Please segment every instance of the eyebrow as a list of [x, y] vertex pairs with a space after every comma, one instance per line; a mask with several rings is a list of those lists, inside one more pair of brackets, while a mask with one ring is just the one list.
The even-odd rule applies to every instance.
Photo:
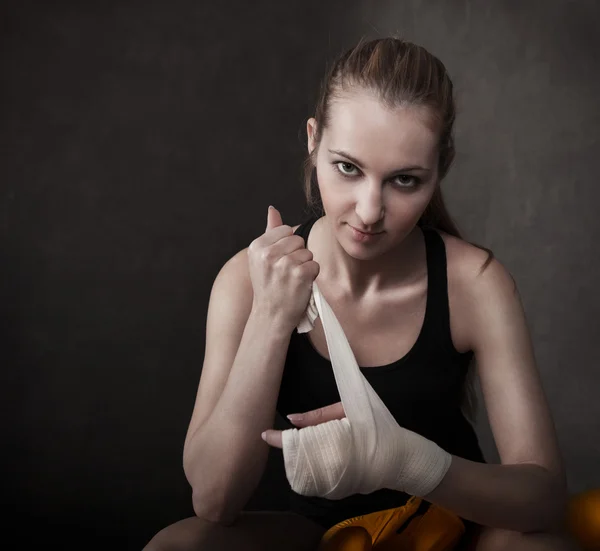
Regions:
[[[341, 150], [337, 150], [327, 149], [330, 153], [339, 155], [345, 157], [351, 161], [355, 164], [360, 168], [363, 168], [361, 162], [357, 159], [351, 155]], [[416, 165], [409, 166], [393, 171], [394, 172], [402, 172], [418, 170], [422, 171], [431, 172], [431, 170], [427, 168]]]

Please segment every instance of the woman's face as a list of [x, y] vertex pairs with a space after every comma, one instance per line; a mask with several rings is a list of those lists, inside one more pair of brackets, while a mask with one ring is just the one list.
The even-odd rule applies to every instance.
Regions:
[[[438, 132], [427, 109], [415, 106], [390, 110], [372, 95], [361, 92], [336, 99], [331, 106], [329, 126], [323, 130], [316, 158], [317, 179], [325, 213], [333, 231], [342, 247], [354, 258], [371, 258], [395, 247], [412, 231], [428, 204], [437, 185], [438, 145]], [[307, 124], [309, 153], [315, 148], [314, 132], [317, 121], [310, 119]], [[377, 234], [366, 237], [355, 229]]]

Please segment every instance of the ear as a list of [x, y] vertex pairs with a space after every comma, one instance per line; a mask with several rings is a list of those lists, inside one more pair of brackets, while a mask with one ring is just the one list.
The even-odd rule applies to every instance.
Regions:
[[315, 136], [317, 128], [317, 122], [315, 118], [312, 117], [308, 119], [307, 124], [308, 148], [309, 155], [313, 151], [316, 146]]

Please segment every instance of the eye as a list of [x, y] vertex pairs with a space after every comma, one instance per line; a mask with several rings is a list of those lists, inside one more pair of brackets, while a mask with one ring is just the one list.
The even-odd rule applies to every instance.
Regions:
[[334, 168], [340, 173], [345, 176], [352, 176], [356, 174], [350, 174], [349, 172], [354, 169], [356, 169], [356, 168], [352, 163], [340, 161], [336, 161], [335, 163], [334, 161]]
[[398, 187], [410, 187], [408, 188], [416, 187], [420, 184], [421, 180], [415, 176], [409, 175], [403, 174], [405, 175], [397, 175], [393, 180], [398, 183]]

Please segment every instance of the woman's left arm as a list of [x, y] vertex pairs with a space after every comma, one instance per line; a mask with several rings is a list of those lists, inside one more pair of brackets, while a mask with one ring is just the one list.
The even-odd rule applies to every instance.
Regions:
[[461, 316], [468, 328], [468, 337], [476, 359], [479, 378], [490, 424], [502, 464], [484, 464], [453, 456], [450, 468], [438, 486], [424, 498], [449, 509], [462, 517], [484, 525], [523, 532], [544, 531], [555, 527], [564, 519], [566, 500], [566, 478], [552, 418], [537, 367], [530, 335], [521, 301], [513, 279], [500, 262], [494, 259], [482, 273], [468, 268], [468, 263], [463, 263], [455, 280], [461, 299]]

